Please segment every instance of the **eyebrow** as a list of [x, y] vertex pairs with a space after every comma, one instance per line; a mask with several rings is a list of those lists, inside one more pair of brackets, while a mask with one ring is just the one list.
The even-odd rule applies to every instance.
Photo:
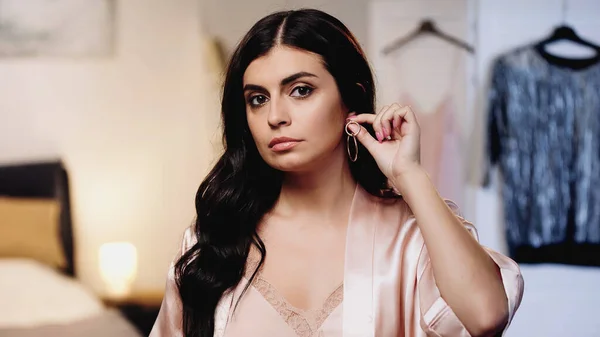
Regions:
[[[280, 81], [280, 86], [284, 86], [298, 79], [305, 77], [314, 77], [318, 78], [318, 76], [314, 74], [307, 72], [302, 71], [304, 72], [299, 72], [289, 76], [285, 78]], [[267, 91], [264, 87], [257, 85], [252, 84], [248, 84], [244, 86], [243, 91]]]

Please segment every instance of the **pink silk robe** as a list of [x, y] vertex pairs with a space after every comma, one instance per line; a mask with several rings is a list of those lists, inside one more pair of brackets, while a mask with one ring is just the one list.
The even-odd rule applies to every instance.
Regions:
[[[461, 337], [470, 335], [441, 296], [437, 287], [424, 241], [414, 217], [405, 202], [401, 200], [383, 200], [372, 196], [358, 185], [352, 203], [346, 241], [345, 271], [343, 287], [333, 293], [324, 317], [314, 316], [317, 330], [309, 331], [310, 324], [303, 326], [294, 320], [294, 312], [285, 307], [285, 299], [273, 301], [272, 296], [253, 284], [244, 295], [233, 315], [233, 305], [247, 281], [245, 277], [236, 288], [223, 296], [215, 313], [215, 337], [287, 337], [310, 336], [333, 337], [413, 337], [436, 336]], [[181, 328], [181, 303], [174, 279], [173, 266], [170, 267], [165, 294], [159, 315], [150, 336], [154, 337], [183, 336]], [[509, 324], [521, 302], [524, 284], [518, 265], [509, 258], [486, 248], [491, 257], [499, 267], [508, 301]], [[181, 251], [188, 249], [193, 243], [193, 231], [187, 229]], [[465, 226], [476, 237], [476, 231], [470, 223], [464, 221]], [[457, 213], [456, 205], [449, 203], [450, 207]]]

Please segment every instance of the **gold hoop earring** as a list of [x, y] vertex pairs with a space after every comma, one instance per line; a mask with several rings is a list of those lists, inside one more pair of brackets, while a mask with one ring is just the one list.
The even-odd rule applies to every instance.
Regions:
[[[345, 126], [345, 131], [347, 135], [347, 150], [350, 160], [355, 163], [358, 157], [358, 144], [356, 138], [356, 136], [360, 133], [361, 129], [360, 125], [357, 122], [353, 121], [348, 121]], [[358, 131], [357, 132], [353, 132], [349, 129], [349, 125], [350, 125], [353, 124], [357, 126], [358, 127]], [[350, 149], [350, 139], [351, 137], [354, 143], [354, 155]]]

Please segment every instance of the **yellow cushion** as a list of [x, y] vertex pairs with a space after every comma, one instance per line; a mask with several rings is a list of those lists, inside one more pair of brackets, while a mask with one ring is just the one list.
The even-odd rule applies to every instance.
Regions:
[[60, 205], [56, 200], [48, 199], [0, 197], [0, 257], [22, 257], [31, 258], [58, 268], [65, 268], [66, 262], [59, 233], [60, 215]]

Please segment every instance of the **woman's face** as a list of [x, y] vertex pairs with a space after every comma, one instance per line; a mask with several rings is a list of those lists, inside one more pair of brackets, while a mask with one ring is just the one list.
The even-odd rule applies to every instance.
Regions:
[[251, 133], [261, 156], [269, 165], [281, 171], [292, 172], [306, 171], [317, 168], [323, 161], [345, 154], [342, 139], [347, 112], [334, 79], [324, 66], [320, 56], [309, 52], [282, 46], [274, 48], [267, 54], [251, 62], [244, 75], [243, 80], [247, 119]]

